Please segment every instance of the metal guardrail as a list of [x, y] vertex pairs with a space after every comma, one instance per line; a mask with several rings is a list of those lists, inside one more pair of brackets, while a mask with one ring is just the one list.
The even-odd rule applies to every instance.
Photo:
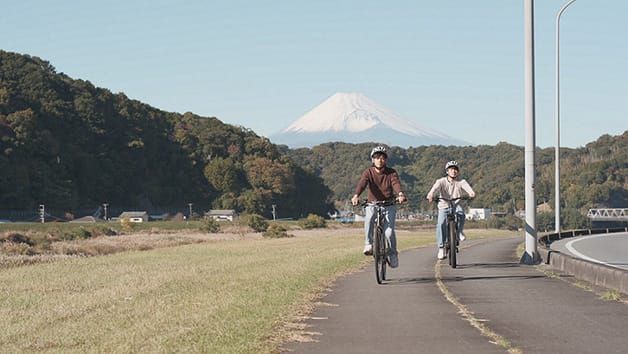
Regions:
[[571, 230], [555, 233], [551, 233], [543, 235], [539, 237], [539, 243], [544, 246], [548, 247], [553, 242], [561, 239], [585, 235], [590, 235], [607, 233], [628, 232], [628, 227], [617, 227], [615, 228], [586, 229]]

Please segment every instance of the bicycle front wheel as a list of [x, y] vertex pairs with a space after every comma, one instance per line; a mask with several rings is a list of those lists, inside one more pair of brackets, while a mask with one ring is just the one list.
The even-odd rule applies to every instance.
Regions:
[[374, 239], [373, 252], [374, 260], [377, 283], [380, 284], [385, 280], [386, 270], [386, 249], [384, 237], [384, 233], [381, 227], [377, 226]]
[[457, 268], [457, 239], [456, 235], [457, 233], [455, 221], [451, 220], [448, 225], [448, 236], [449, 248], [448, 253], [449, 263], [452, 268]]

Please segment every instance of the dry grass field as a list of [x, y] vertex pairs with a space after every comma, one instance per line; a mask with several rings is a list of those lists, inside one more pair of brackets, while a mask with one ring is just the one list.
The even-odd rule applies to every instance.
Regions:
[[[0, 268], [0, 346], [3, 352], [24, 352], [39, 351], [62, 352], [182, 352], [253, 353], [277, 351], [282, 341], [290, 336], [289, 324], [306, 311], [321, 292], [340, 275], [365, 265], [370, 259], [361, 255], [362, 231], [357, 228], [291, 230], [292, 238], [264, 239], [258, 234], [237, 233], [203, 234], [192, 232], [160, 235], [150, 233], [75, 241], [57, 247], [72, 247], [73, 243], [86, 243], [80, 247], [124, 247], [117, 251], [98, 256], [66, 256], [43, 263]], [[434, 242], [433, 230], [415, 231], [399, 231], [399, 248], [404, 249], [423, 246]], [[504, 231], [468, 230], [471, 238], [492, 235], [513, 235]]]

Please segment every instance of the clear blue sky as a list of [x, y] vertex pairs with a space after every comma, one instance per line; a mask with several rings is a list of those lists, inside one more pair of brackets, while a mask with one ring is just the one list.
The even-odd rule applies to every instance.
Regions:
[[[3, 2], [0, 11], [0, 49], [41, 57], [72, 78], [80, 78], [164, 110], [214, 116], [227, 123], [248, 127], [264, 137], [280, 130], [336, 92], [360, 92], [403, 117], [475, 144], [495, 144], [501, 141], [524, 145], [523, 68], [523, 0], [435, 1], [331, 1], [321, 0], [249, 1], [233, 0], [215, 1], [113, 0], [107, 1], [23, 0]], [[562, 146], [580, 147], [603, 134], [619, 134], [628, 128], [628, 2], [623, 0], [576, 0], [561, 17]], [[554, 146], [554, 24], [556, 12], [567, 0], [536, 0], [535, 5], [536, 69], [536, 142], [541, 147]]]

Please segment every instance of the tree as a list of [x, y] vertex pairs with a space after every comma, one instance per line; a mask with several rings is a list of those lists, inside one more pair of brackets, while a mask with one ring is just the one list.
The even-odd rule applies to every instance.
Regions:
[[241, 189], [244, 184], [243, 177], [243, 170], [230, 158], [222, 158], [218, 157], [211, 160], [204, 168], [204, 174], [207, 180], [214, 189], [223, 193], [230, 192], [236, 192]]

